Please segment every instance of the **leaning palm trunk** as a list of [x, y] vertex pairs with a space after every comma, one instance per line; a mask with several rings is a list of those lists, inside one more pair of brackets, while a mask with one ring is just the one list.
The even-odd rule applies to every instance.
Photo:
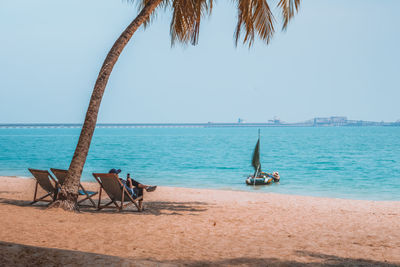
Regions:
[[[92, 94], [79, 140], [73, 157], [71, 162], [65, 182], [58, 195], [57, 201], [52, 204], [52, 207], [60, 207], [66, 210], [77, 210], [78, 187], [83, 167], [85, 163], [97, 120], [98, 112], [105, 88], [112, 70], [122, 51], [134, 33], [141, 25], [147, 21], [157, 6], [161, 4], [172, 7], [173, 13], [170, 32], [173, 44], [175, 40], [185, 43], [191, 42], [192, 44], [196, 44], [198, 40], [200, 21], [202, 16], [206, 13], [211, 14], [213, 0], [140, 0], [144, 6], [139, 14], [120, 36], [114, 44], [107, 56], [101, 68]], [[273, 23], [274, 19], [267, 0], [236, 0], [238, 7], [238, 22], [235, 35], [236, 43], [242, 31], [245, 32], [244, 43], [248, 42], [251, 47], [256, 36], [268, 43], [274, 32]], [[283, 29], [285, 29], [289, 21], [298, 9], [301, 0], [279, 0], [278, 7], [282, 9], [284, 21]]]
[[109, 52], [102, 66], [95, 84], [89, 104], [84, 123], [81, 132], [78, 143], [68, 170], [68, 174], [55, 202], [50, 207], [59, 207], [65, 210], [78, 210], [77, 202], [78, 194], [78, 189], [81, 175], [87, 156], [97, 121], [98, 113], [101, 102], [110, 74], [122, 51], [138, 28], [146, 21], [147, 21], [154, 9], [160, 4], [162, 0], [149, 0], [139, 14], [118, 38]]

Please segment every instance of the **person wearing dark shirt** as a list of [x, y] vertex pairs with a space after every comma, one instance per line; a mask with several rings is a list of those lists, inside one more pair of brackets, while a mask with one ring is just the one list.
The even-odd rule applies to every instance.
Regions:
[[[131, 178], [129, 173], [128, 172], [126, 181], [121, 178], [118, 177], [131, 195], [136, 198], [136, 197], [143, 196], [143, 190], [144, 188], [147, 192], [151, 192], [155, 190], [156, 190], [157, 186], [144, 185], [135, 180]], [[114, 168], [109, 171], [109, 173], [113, 173], [118, 175], [121, 171], [120, 169], [114, 169]]]
[[127, 180], [127, 186], [133, 190], [136, 194], [138, 196], [142, 196], [143, 194], [143, 190], [144, 188], [147, 192], [151, 192], [155, 190], [157, 186], [155, 186], [145, 185], [140, 183], [134, 179], [130, 177], [130, 175], [128, 172], [126, 182]]

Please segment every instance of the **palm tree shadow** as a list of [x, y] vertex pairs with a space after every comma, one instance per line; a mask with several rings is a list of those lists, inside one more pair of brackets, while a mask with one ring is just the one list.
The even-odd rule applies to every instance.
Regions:
[[[203, 261], [179, 260], [165, 261], [162, 263], [167, 263], [176, 266], [189, 266], [193, 267], [210, 266], [251, 266], [261, 267], [268, 266], [276, 267], [289, 266], [304, 266], [308, 267], [331, 266], [371, 266], [394, 267], [400, 267], [400, 264], [386, 261], [381, 261], [357, 258], [346, 258], [327, 254], [304, 251], [294, 251], [300, 256], [309, 258], [308, 262], [304, 262], [293, 260], [287, 260], [278, 258], [270, 257], [269, 258], [265, 257], [256, 258], [252, 257], [244, 257], [230, 258], [213, 261]], [[149, 260], [156, 261], [155, 259], [147, 259]]]
[[308, 267], [327, 266], [372, 266], [399, 267], [399, 264], [373, 260], [346, 258], [326, 254], [303, 251], [295, 251], [299, 255], [313, 258], [318, 260], [318, 262], [301, 262], [293, 260], [287, 260], [270, 257], [271, 258], [253, 258], [247, 257], [229, 258], [218, 260], [206, 260], [202, 261], [190, 260], [178, 260], [160, 261], [155, 259], [143, 258], [126, 258], [120, 257], [81, 251], [40, 247], [8, 242], [0, 241], [0, 261], [7, 266], [23, 266], [27, 265], [34, 266], [59, 266], [63, 265], [82, 266], [157, 266], [191, 266], [195, 267], [206, 266], [286, 266], [304, 266]]
[[320, 256], [316, 258], [322, 259], [322, 261], [316, 262], [303, 262], [292, 260], [286, 260], [275, 258], [253, 258], [245, 257], [225, 259], [214, 261], [170, 261], [167, 263], [177, 266], [189, 266], [193, 267], [210, 266], [222, 266], [226, 267], [237, 266], [249, 266], [262, 267], [266, 266], [277, 267], [283, 267], [302, 266], [309, 267], [332, 266], [347, 266], [351, 267], [358, 266], [356, 267], [366, 266], [399, 267], [400, 265], [393, 263], [362, 259], [345, 258], [322, 254], [317, 254]]
[[313, 258], [317, 259], [322, 260], [324, 266], [380, 266], [395, 267], [399, 267], [400, 265], [395, 263], [391, 263], [385, 260], [383, 261], [379, 261], [366, 259], [356, 258], [346, 258], [333, 255], [307, 251], [299, 251], [299, 250], [295, 252], [299, 255]]

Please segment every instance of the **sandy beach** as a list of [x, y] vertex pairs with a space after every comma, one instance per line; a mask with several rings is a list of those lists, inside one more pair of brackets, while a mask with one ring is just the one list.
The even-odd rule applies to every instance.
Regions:
[[[145, 193], [145, 211], [140, 213], [131, 208], [121, 212], [110, 210], [95, 211], [89, 208], [82, 208], [80, 214], [46, 208], [46, 203], [29, 204], [32, 199], [34, 190], [34, 180], [14, 177], [0, 177], [0, 261], [2, 266], [17, 266], [38, 265], [49, 266], [68, 265], [155, 266], [204, 265], [227, 266], [265, 266], [320, 265], [375, 266], [400, 266], [400, 202], [350, 200], [261, 193], [164, 187], [158, 187], [154, 193]], [[98, 190], [97, 183], [82, 183], [89, 189]]]

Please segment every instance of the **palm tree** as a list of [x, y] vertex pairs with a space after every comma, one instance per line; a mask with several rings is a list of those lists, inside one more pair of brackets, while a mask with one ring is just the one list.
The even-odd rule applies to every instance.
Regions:
[[[138, 28], [143, 24], [146, 26], [157, 8], [170, 8], [172, 11], [172, 19], [170, 27], [171, 43], [173, 44], [177, 41], [184, 43], [189, 43], [196, 45], [198, 41], [200, 24], [201, 18], [212, 13], [213, 0], [141, 0], [139, 13], [118, 38], [107, 55], [98, 75], [90, 100], [89, 105], [76, 149], [70, 164], [65, 182], [62, 186], [57, 199], [50, 207], [58, 207], [68, 210], [78, 210], [77, 204], [78, 190], [81, 175], [87, 156], [96, 124], [100, 105], [110, 74], [122, 51]], [[235, 0], [238, 11], [238, 19], [235, 34], [236, 46], [242, 32], [244, 32], [243, 44], [248, 43], [250, 48], [253, 43], [256, 35], [268, 44], [274, 32], [274, 17], [267, 0]], [[283, 29], [286, 29], [288, 23], [298, 9], [301, 0], [280, 0], [277, 6], [281, 9], [283, 20]]]

